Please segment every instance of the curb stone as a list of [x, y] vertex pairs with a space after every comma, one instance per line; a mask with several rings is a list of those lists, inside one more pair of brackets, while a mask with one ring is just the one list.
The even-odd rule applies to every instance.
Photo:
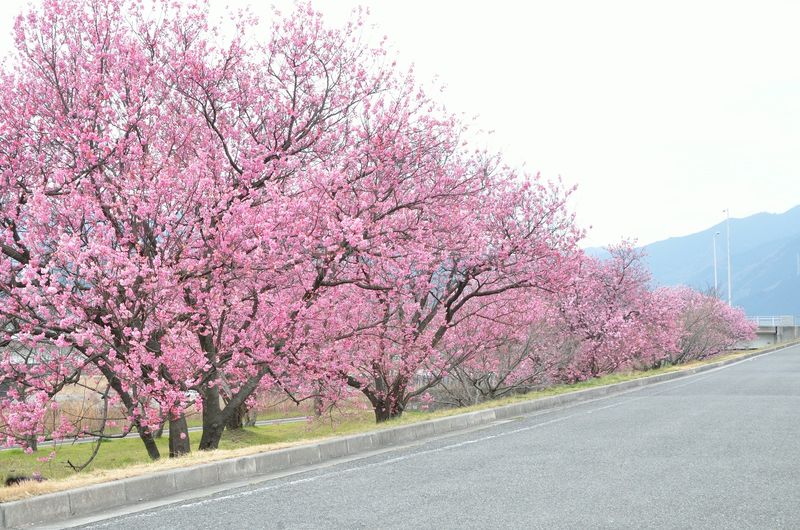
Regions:
[[353, 435], [327, 439], [309, 444], [187, 467], [163, 471], [0, 504], [0, 528], [4, 529], [54, 523], [140, 502], [160, 499], [197, 489], [255, 477], [289, 469], [316, 464], [335, 459], [425, 439], [531, 413], [617, 394], [636, 388], [693, 375], [800, 344], [795, 342], [755, 351], [735, 358], [686, 369], [507, 405]]

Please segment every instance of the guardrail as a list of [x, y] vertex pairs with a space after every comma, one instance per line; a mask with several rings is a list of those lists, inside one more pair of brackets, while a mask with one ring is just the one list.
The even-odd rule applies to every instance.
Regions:
[[756, 316], [748, 317], [748, 320], [755, 323], [760, 327], [792, 326], [795, 326], [795, 320], [794, 316], [788, 315], [784, 315], [782, 316]]

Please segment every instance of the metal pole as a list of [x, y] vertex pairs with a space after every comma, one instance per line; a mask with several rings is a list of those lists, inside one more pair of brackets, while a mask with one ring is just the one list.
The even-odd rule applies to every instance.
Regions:
[[727, 271], [728, 275], [727, 280], [728, 284], [727, 289], [728, 293], [728, 302], [729, 306], [732, 306], [732, 302], [731, 269], [731, 255], [730, 232], [730, 218], [729, 209], [725, 208], [726, 218], [727, 240]]
[[716, 243], [717, 241], [717, 237], [721, 234], [718, 230], [713, 237], [713, 251], [714, 285], [714, 296], [717, 297], [719, 296], [718, 285], [718, 278], [717, 255], [717, 247]]

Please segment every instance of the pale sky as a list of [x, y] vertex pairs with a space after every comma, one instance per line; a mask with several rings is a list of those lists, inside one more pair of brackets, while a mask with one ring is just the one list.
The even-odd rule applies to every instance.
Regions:
[[[490, 148], [501, 150], [509, 164], [551, 177], [558, 176], [579, 187], [572, 205], [583, 228], [592, 225], [584, 245], [605, 245], [626, 237], [644, 244], [701, 230], [725, 219], [723, 209], [730, 208], [732, 218], [764, 211], [780, 213], [800, 203], [800, 30], [800, 2], [775, 0], [743, 1], [552, 0], [439, 1], [318, 0], [314, 3], [334, 24], [345, 19], [352, 7], [361, 4], [371, 9], [369, 33], [386, 36], [403, 64], [414, 64], [420, 80], [437, 78], [447, 88], [439, 96], [451, 111], [476, 119], [479, 128], [492, 132]], [[288, 12], [292, 1], [210, 0], [215, 13], [250, 4], [268, 19], [271, 3]], [[0, 49], [9, 50], [11, 22], [23, 0], [3, 0], [0, 15]]]

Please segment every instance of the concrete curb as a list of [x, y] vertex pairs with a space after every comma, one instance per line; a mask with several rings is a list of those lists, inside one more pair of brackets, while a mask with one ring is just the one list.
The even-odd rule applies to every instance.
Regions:
[[750, 358], [793, 346], [799, 343], [792, 343], [757, 351], [735, 358], [696, 367], [568, 393], [406, 425], [320, 441], [315, 443], [183, 468], [164, 471], [0, 504], [0, 528], [6, 529], [41, 524], [49, 524], [139, 502], [161, 499], [195, 489], [237, 481], [288, 469], [311, 465], [339, 458], [416, 441], [534, 412], [621, 393], [633, 389], [712, 370]]

